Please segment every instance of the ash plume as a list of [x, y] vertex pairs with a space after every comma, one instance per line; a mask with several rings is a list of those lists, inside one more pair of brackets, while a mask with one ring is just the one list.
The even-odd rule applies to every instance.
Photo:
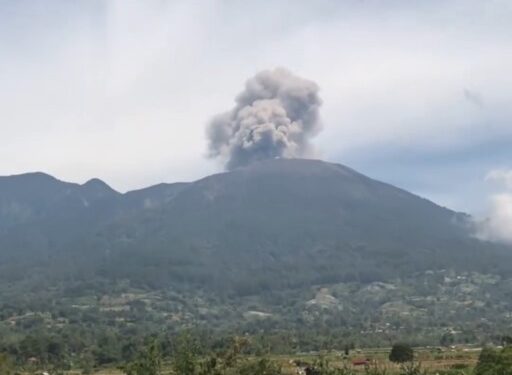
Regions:
[[215, 116], [208, 125], [207, 130], [209, 157], [218, 158], [224, 161], [227, 170], [247, 165], [255, 161], [276, 158], [291, 158], [307, 156], [311, 151], [310, 139], [316, 135], [321, 129], [319, 118], [319, 109], [321, 101], [318, 95], [319, 88], [315, 82], [301, 78], [282, 68], [260, 72], [246, 82], [245, 88], [235, 99], [236, 106], [230, 111]]

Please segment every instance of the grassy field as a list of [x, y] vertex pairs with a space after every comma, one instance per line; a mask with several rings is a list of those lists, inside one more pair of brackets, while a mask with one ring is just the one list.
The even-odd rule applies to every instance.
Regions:
[[[425, 348], [415, 350], [415, 354], [417, 361], [421, 362], [422, 367], [430, 372], [435, 373], [440, 370], [447, 370], [455, 368], [463, 368], [470, 370], [474, 367], [477, 361], [480, 349], [474, 348], [462, 348], [442, 350]], [[343, 358], [343, 353], [334, 352], [323, 355], [333, 365], [341, 367], [348, 366], [357, 370], [364, 371], [364, 366], [352, 366], [353, 360], [368, 359], [374, 365], [380, 368], [385, 368], [390, 375], [399, 370], [398, 366], [392, 363], [388, 360], [388, 356], [390, 349], [369, 349], [352, 351], [348, 358]], [[291, 355], [273, 356], [272, 359], [278, 361], [286, 374], [296, 374], [296, 367], [293, 362], [295, 360], [301, 360], [312, 364], [322, 354], [316, 353], [305, 354]], [[102, 369], [94, 375], [122, 375], [123, 373], [115, 369]], [[69, 375], [74, 374], [78, 373], [69, 373]]]
[[[461, 348], [441, 351], [434, 349], [416, 349], [415, 355], [418, 362], [420, 362], [423, 368], [435, 373], [436, 370], [446, 370], [454, 368], [465, 368], [472, 369], [477, 362], [480, 349]], [[343, 353], [331, 353], [325, 356], [331, 364], [339, 367], [346, 366], [364, 371], [364, 366], [352, 366], [353, 360], [361, 360], [368, 359], [371, 364], [380, 368], [385, 368], [391, 373], [400, 369], [397, 365], [389, 361], [388, 357], [390, 349], [367, 349], [352, 352], [348, 358], [344, 358]], [[295, 366], [290, 362], [296, 359], [300, 359], [307, 362], [313, 362], [319, 355], [306, 354], [306, 355], [274, 357], [282, 363], [282, 364], [287, 373], [291, 374], [295, 374]]]

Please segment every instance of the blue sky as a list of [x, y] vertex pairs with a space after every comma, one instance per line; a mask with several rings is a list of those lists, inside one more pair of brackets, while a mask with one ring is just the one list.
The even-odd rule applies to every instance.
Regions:
[[164, 181], [191, 180], [223, 169], [221, 164], [206, 158], [205, 127], [212, 115], [232, 108], [235, 95], [242, 90], [245, 81], [262, 69], [284, 67], [319, 84], [323, 130], [313, 141], [318, 158], [346, 164], [366, 174], [404, 188], [458, 210], [484, 215], [493, 193], [503, 188], [485, 182], [485, 176], [493, 170], [511, 168], [512, 114], [512, 3], [498, 0], [480, 1], [266, 1], [250, 2], [218, 1], [37, 1], [0, 1], [0, 171], [2, 175], [41, 170], [67, 180], [81, 182], [97, 176], [122, 191]]

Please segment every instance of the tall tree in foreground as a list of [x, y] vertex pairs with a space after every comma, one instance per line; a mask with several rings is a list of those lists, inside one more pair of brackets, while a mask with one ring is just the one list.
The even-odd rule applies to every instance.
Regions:
[[121, 368], [127, 375], [161, 375], [162, 359], [160, 351], [158, 344], [156, 340], [152, 340], [147, 347], [144, 348], [139, 354], [136, 360]]
[[392, 349], [389, 355], [389, 360], [392, 362], [400, 365], [400, 375], [421, 375], [426, 373], [422, 368], [420, 363], [414, 361], [414, 353], [413, 348], [408, 344], [402, 343], [398, 343], [393, 345]]
[[186, 375], [195, 375], [197, 371], [198, 361], [199, 347], [194, 337], [187, 332], [183, 332], [177, 339], [173, 355], [172, 366], [175, 374]]
[[492, 348], [487, 347], [483, 349], [481, 353], [476, 367], [474, 373], [476, 375], [512, 375], [512, 346], [507, 346], [501, 350], [497, 350]]
[[14, 367], [11, 362], [9, 357], [5, 354], [0, 354], [0, 374], [5, 375], [10, 375], [14, 374]]

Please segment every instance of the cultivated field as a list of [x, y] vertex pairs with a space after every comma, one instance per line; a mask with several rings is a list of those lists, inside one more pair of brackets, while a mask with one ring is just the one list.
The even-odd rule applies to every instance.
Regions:
[[[272, 356], [272, 359], [278, 361], [286, 374], [297, 374], [297, 368], [294, 363], [295, 360], [300, 360], [305, 362], [312, 363], [322, 355], [325, 358], [333, 365], [340, 367], [346, 366], [364, 372], [364, 366], [353, 366], [353, 361], [368, 359], [372, 366], [387, 370], [390, 375], [398, 371], [399, 367], [388, 360], [389, 349], [367, 349], [352, 351], [348, 357], [344, 357], [343, 353], [333, 352], [324, 354], [320, 353], [307, 353], [296, 355], [292, 355]], [[422, 348], [415, 350], [417, 361], [421, 362], [422, 367], [430, 372], [435, 373], [440, 370], [449, 370], [455, 368], [468, 371], [474, 367], [477, 361], [480, 349], [476, 348], [459, 348], [439, 350], [440, 349]], [[95, 375], [122, 375], [123, 373], [116, 369], [102, 369], [95, 373]], [[79, 375], [80, 371], [70, 372], [67, 375]], [[172, 372], [169, 370], [164, 370], [164, 374]]]

